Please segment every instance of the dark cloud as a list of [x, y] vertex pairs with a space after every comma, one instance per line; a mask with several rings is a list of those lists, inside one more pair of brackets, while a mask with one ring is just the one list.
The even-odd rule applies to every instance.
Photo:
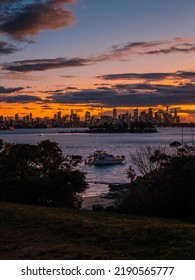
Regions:
[[23, 109], [28, 110], [34, 110], [34, 108], [30, 107], [23, 107]]
[[33, 81], [40, 80], [41, 78], [40, 76], [38, 77], [22, 72], [21, 73], [19, 72], [11, 72], [13, 71], [7, 72], [3, 72], [3, 70], [0, 74], [0, 79], [2, 80], [6, 79], [7, 80], [18, 80]]
[[14, 88], [7, 88], [0, 86], [0, 94], [9, 94], [23, 90], [25, 88], [20, 87]]
[[2, 69], [5, 70], [20, 72], [40, 71], [43, 71], [53, 69], [69, 67], [75, 67], [86, 66], [90, 64], [91, 64], [90, 60], [79, 58], [65, 59], [67, 58], [57, 58], [55, 59], [40, 59], [32, 60], [16, 61], [9, 63], [4, 64]]
[[72, 90], [78, 90], [78, 88], [77, 87], [69, 86], [65, 88], [67, 89], [65, 90], [69, 90], [67, 91]]
[[[170, 41], [162, 41], [140, 42], [135, 42], [127, 43], [123, 45], [114, 46], [108, 51], [101, 54], [92, 55], [86, 58], [79, 57], [67, 58], [43, 59], [26, 60], [22, 61], [16, 61], [12, 62], [2, 65], [2, 69], [5, 70], [19, 72], [42, 71], [61, 68], [86, 66], [93, 65], [100, 62], [110, 61], [115, 60], [119, 60], [124, 61], [124, 58], [128, 56], [139, 55], [163, 54], [167, 54], [176, 52], [185, 53], [189, 53], [195, 51], [195, 45], [187, 43], [177, 44], [175, 43], [179, 41], [174, 39]], [[161, 78], [164, 73], [151, 73], [154, 79]], [[130, 73], [128, 77], [125, 78], [135, 78], [137, 74]], [[146, 75], [142, 74], [143, 78], [150, 79], [149, 74]], [[166, 48], [162, 48], [158, 49], [157, 48], [165, 45], [170, 45]], [[75, 76], [63, 76], [67, 78], [71, 78]], [[58, 0], [52, 1], [56, 3]], [[179, 39], [182, 41], [182, 38]], [[51, 6], [51, 0], [50, 3]], [[153, 76], [156, 75], [156, 77]], [[58, 1], [59, 2], [63, 1]]]
[[159, 46], [165, 42], [159, 41], [150, 41], [148, 42], [142, 41], [140, 42], [130, 42], [123, 45], [119, 45], [113, 48], [113, 53], [117, 54], [118, 53], [135, 50], [138, 49], [143, 49], [148, 48], [155, 47]]
[[46, 104], [44, 105], [42, 105], [41, 108], [45, 110], [51, 110], [52, 108], [52, 107]]
[[129, 42], [124, 44], [112, 46], [111, 50], [107, 51], [100, 55], [96, 55], [90, 58], [97, 62], [100, 61], [104, 61], [116, 59], [120, 59], [122, 61], [127, 61], [124, 58], [130, 55], [132, 56], [135, 55], [149, 55], [160, 54], [181, 53], [187, 53], [194, 52], [195, 50], [195, 44], [185, 42], [189, 40], [182, 38], [175, 38], [171, 40], [157, 41], [153, 41]]
[[194, 79], [195, 77], [195, 72], [191, 71], [177, 71], [176, 74], [180, 77], [186, 79]]
[[119, 74], [110, 74], [99, 76], [96, 77], [105, 80], [124, 80], [122, 79], [127, 80], [141, 79], [154, 80], [159, 80], [167, 78], [169, 75], [170, 77], [170, 73], [136, 73], [123, 73]]
[[164, 54], [179, 53], [188, 53], [193, 52], [195, 51], [195, 47], [194, 45], [190, 47], [180, 46], [182, 47], [173, 46], [169, 48], [162, 49], [149, 51], [148, 52], [144, 52], [144, 54], [153, 55]]
[[13, 103], [21, 103], [26, 104], [32, 102], [38, 102], [42, 101], [41, 98], [35, 96], [27, 95], [16, 95], [12, 96], [8, 95], [10, 96], [0, 96], [0, 102]]
[[122, 58], [128, 55], [132, 55], [137, 53], [144, 49], [146, 49], [158, 46], [162, 44], [164, 44], [160, 41], [152, 41], [150, 42], [129, 42], [124, 44], [112, 46], [111, 50], [108, 51], [98, 55], [91, 56], [91, 58], [90, 59], [95, 62], [99, 62], [111, 60], [116, 59], [118, 59], [125, 60]]
[[152, 81], [166, 79], [195, 79], [195, 72], [185, 71], [176, 71], [178, 72], [157, 73], [154, 72], [150, 73], [124, 73], [114, 74], [110, 74], [99, 76], [96, 77], [105, 80], [133, 80], [137, 79], [146, 80], [150, 80]]
[[76, 67], [92, 65], [97, 63], [100, 62], [112, 60], [118, 58], [122, 58], [122, 56], [124, 56], [132, 49], [143, 47], [147, 48], [153, 46], [159, 45], [161, 43], [157, 42], [132, 42], [134, 43], [130, 43], [123, 45], [125, 46], [115, 48], [114, 50], [109, 51], [109, 52], [98, 55], [90, 56], [87, 58], [82, 58], [78, 57], [67, 59], [67, 58], [45, 59], [39, 59], [20, 61], [14, 61], [14, 62], [3, 65], [3, 70], [6, 70], [19, 72], [42, 71], [53, 69], [69, 67]]
[[177, 86], [160, 84], [156, 85], [146, 84], [119, 84], [121, 85], [116, 85], [111, 88], [97, 89], [88, 89], [74, 92], [74, 91], [66, 93], [62, 92], [54, 92], [47, 96], [47, 100], [52, 103], [71, 104], [84, 104], [94, 106], [114, 107], [139, 106], [175, 105], [188, 104], [194, 104], [195, 96], [195, 85], [191, 84], [192, 85], [186, 84], [188, 85]]
[[73, 75], [62, 75], [59, 77], [66, 78], [74, 78], [78, 76]]
[[7, 1], [3, 1], [4, 4], [1, 10], [0, 17], [0, 33], [7, 34], [16, 40], [23, 40], [38, 33], [43, 30], [54, 30], [70, 26], [77, 21], [72, 11], [64, 7], [64, 3], [65, 4], [73, 3], [75, 1], [69, 0], [51, 0], [39, 1], [35, 0], [29, 1], [20, 0], [15, 3], [17, 1]]
[[3, 41], [0, 41], [0, 56], [2, 55], [6, 55], [14, 53], [19, 50], [18, 49], [16, 46], [15, 46]]
[[[195, 50], [195, 45], [190, 43], [185, 43], [185, 39], [179, 38], [175, 38], [175, 39], [168, 41], [161, 41], [141, 42], [136, 42], [128, 43], [123, 46], [117, 46], [113, 51], [113, 55], [119, 56], [124, 55], [129, 52], [132, 51], [138, 54], [143, 55], [165, 54], [176, 53], [187, 53], [194, 52]], [[164, 45], [168, 45], [168, 47], [164, 48], [157, 49], [157, 47], [160, 47]], [[146, 50], [149, 49], [151, 50]]]

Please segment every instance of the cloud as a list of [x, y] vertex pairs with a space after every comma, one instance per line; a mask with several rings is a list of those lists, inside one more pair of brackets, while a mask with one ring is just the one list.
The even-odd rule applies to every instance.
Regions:
[[23, 109], [28, 110], [34, 110], [34, 108], [30, 107], [23, 107]]
[[195, 96], [195, 85], [190, 84], [179, 86], [159, 84], [157, 85], [153, 85], [145, 83], [139, 84], [119, 84], [109, 88], [109, 87], [102, 89], [89, 89], [77, 91], [76, 92], [72, 91], [67, 93], [61, 92], [54, 92], [47, 96], [47, 101], [52, 103], [69, 104], [83, 104], [93, 106], [113, 107], [152, 106], [162, 105], [166, 106], [169, 105], [194, 104]]
[[23, 73], [15, 72], [9, 71], [11, 72], [4, 72], [0, 73], [0, 79], [13, 80], [17, 80], [34, 81], [39, 80], [44, 76], [39, 76], [37, 77], [29, 74]]
[[149, 51], [144, 53], [144, 54], [153, 55], [163, 54], [180, 53], [187, 53], [194, 52], [195, 50], [195, 45], [191, 46], [173, 46], [169, 48], [156, 50]]
[[160, 41], [151, 41], [147, 42], [145, 41], [141, 41], [139, 42], [132, 42], [126, 43], [123, 45], [113, 46], [113, 54], [124, 53], [124, 52], [135, 51], [140, 49], [144, 49], [156, 47], [161, 45], [165, 43], [166, 42]]
[[167, 77], [171, 75], [168, 73], [134, 73], [121, 73], [117, 74], [110, 74], [99, 76], [97, 76], [97, 78], [105, 80], [131, 80], [140, 79], [155, 80], [159, 80], [167, 78]]
[[16, 95], [12, 96], [8, 95], [10, 96], [0, 96], [0, 102], [13, 103], [21, 103], [25, 104], [33, 102], [38, 102], [42, 101], [42, 99], [38, 97], [29, 95]]
[[67, 87], [66, 88], [67, 91], [74, 90], [78, 90], [78, 88], [77, 87], [69, 86]]
[[54, 109], [52, 107], [46, 104], [44, 105], [42, 105], [41, 108], [45, 110], [49, 110]]
[[15, 61], [11, 63], [8, 63], [4, 64], [2, 69], [4, 70], [20, 72], [42, 71], [53, 69], [63, 68], [68, 67], [77, 67], [86, 66], [92, 63], [91, 62], [91, 61], [87, 59], [77, 58], [78, 57], [69, 59], [64, 58], [46, 59], [25, 60], [23, 61]]
[[143, 80], [156, 81], [166, 79], [195, 79], [195, 72], [191, 71], [178, 71], [174, 72], [163, 72], [139, 73], [124, 73], [114, 74], [110, 74], [99, 76], [96, 77], [103, 80], [132, 80], [139, 79]]
[[25, 88], [20, 87], [14, 88], [7, 88], [0, 86], [0, 94], [8, 94], [23, 90]]
[[138, 49], [139, 51], [141, 50], [150, 48], [158, 46], [162, 44], [162, 42], [160, 41], [151, 41], [147, 42], [129, 42], [124, 44], [118, 45], [114, 45], [110, 50], [106, 51], [101, 54], [98, 54], [93, 56], [92, 55], [90, 59], [95, 62], [99, 62], [118, 59], [124, 60], [122, 58], [130, 55], [134, 55], [138, 53]]
[[72, 75], [62, 75], [59, 77], [66, 78], [76, 78], [78, 76]]
[[0, 102], [15, 103], [27, 104], [32, 102], [41, 104], [43, 110], [51, 110], [51, 104], [67, 105], [72, 105], [87, 106], [91, 108], [100, 107], [102, 106], [106, 108], [115, 107], [138, 107], [143, 106], [154, 107], [159, 105], [166, 106], [178, 106], [185, 104], [194, 105], [195, 95], [195, 84], [190, 83], [179, 85], [154, 84], [142, 83], [127, 84], [117, 84], [110, 87], [109, 86], [95, 89], [86, 89], [66, 92], [63, 90], [46, 91], [47, 96], [43, 99], [33, 95], [22, 94], [10, 95], [14, 89], [6, 89], [1, 86]]
[[128, 42], [123, 44], [117, 45], [113, 45], [111, 49], [99, 55], [95, 55], [90, 58], [97, 62], [98, 62], [110, 60], [119, 59], [122, 61], [127, 61], [123, 59], [130, 56], [132, 56], [130, 57], [137, 55], [149, 55], [164, 54], [164, 55], [172, 53], [187, 53], [194, 52], [195, 50], [195, 44], [192, 43], [192, 40], [184, 38], [174, 38], [170, 40], [148, 41]]
[[52, 0], [38, 1], [34, 0], [30, 1], [26, 1], [22, 0], [18, 1], [7, 1], [3, 1], [4, 4], [1, 10], [0, 19], [0, 33], [10, 35], [13, 39], [18, 40], [26, 40], [29, 36], [33, 36], [37, 34], [43, 30], [54, 30], [67, 27], [73, 24], [77, 21], [72, 11], [64, 7], [64, 4], [69, 4], [75, 2], [71, 0]]
[[2, 55], [6, 55], [14, 53], [19, 50], [18, 49], [16, 46], [15, 46], [3, 41], [0, 41], [0, 56]]
[[[69, 67], [77, 67], [93, 65], [101, 62], [117, 60], [123, 61], [127, 57], [131, 57], [137, 55], [145, 55], [164, 54], [164, 55], [176, 52], [185, 53], [189, 53], [195, 51], [195, 44], [187, 42], [187, 39], [178, 38], [167, 41], [160, 41], [138, 42], [133, 42], [127, 43], [120, 45], [114, 46], [109, 50], [102, 53], [89, 56], [85, 58], [80, 57], [66, 58], [61, 57], [52, 59], [38, 59], [19, 61], [15, 61], [8, 63], [2, 65], [2, 69], [5, 70], [19, 72], [44, 71], [52, 69], [64, 68]], [[74, 76], [64, 76], [67, 78], [71, 78]], [[163, 48], [161, 46], [168, 46], [169, 47]], [[52, 1], [56, 3], [58, 0]], [[58, 2], [62, 2], [60, 0]], [[51, 0], [50, 3], [51, 6]], [[157, 74], [160, 75], [160, 73]]]

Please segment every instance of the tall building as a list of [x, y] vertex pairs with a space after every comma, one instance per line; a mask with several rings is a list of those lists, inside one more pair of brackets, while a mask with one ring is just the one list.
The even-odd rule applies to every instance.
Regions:
[[85, 121], [89, 121], [90, 119], [90, 112], [88, 111], [86, 111], [85, 116]]
[[148, 120], [149, 122], [153, 122], [153, 108], [149, 108], [148, 111]]
[[57, 120], [61, 120], [61, 111], [58, 111], [57, 114]]
[[139, 119], [138, 112], [138, 108], [137, 108], [135, 109], [134, 110], [134, 121], [138, 121]]
[[18, 122], [19, 120], [19, 114], [17, 112], [15, 115], [15, 122]]
[[178, 116], [177, 109], [178, 108], [175, 108], [174, 113], [173, 120], [174, 118], [174, 123], [179, 124], [180, 122], [180, 116]]
[[73, 120], [74, 116], [73, 118], [74, 114], [74, 109], [71, 109], [70, 120], [70, 121], [74, 121]]
[[162, 124], [163, 122], [163, 111], [161, 110], [157, 110], [159, 111], [155, 112], [155, 123], [158, 124]]
[[103, 107], [101, 107], [100, 118], [101, 120], [103, 116]]
[[177, 108], [175, 108], [174, 113], [174, 117], [177, 117]]
[[129, 116], [128, 112], [124, 113], [126, 114], [122, 114], [122, 120], [128, 122]]
[[32, 124], [33, 122], [32, 113], [30, 113], [29, 116], [29, 123]]
[[116, 120], [117, 120], [117, 109], [115, 108], [113, 108], [113, 119]]
[[145, 110], [141, 112], [140, 115], [140, 120], [144, 122], [146, 122], [146, 111]]

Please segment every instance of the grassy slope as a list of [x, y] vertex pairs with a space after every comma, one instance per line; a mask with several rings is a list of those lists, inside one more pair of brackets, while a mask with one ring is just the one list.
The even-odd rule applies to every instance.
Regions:
[[100, 212], [80, 211], [29, 206], [12, 204], [0, 203], [0, 238], [1, 242], [0, 251], [0, 259], [195, 259], [195, 224], [185, 223], [185, 222], [162, 219], [139, 217], [125, 216]]

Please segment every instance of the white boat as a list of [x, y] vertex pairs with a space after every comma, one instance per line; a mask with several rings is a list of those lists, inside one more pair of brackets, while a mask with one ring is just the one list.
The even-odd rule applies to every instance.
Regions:
[[125, 161], [125, 157], [124, 155], [118, 156], [113, 156], [113, 155], [108, 153], [104, 151], [95, 151], [93, 155], [89, 156], [87, 163], [90, 165], [104, 165], [119, 164], [123, 163], [124, 159]]

